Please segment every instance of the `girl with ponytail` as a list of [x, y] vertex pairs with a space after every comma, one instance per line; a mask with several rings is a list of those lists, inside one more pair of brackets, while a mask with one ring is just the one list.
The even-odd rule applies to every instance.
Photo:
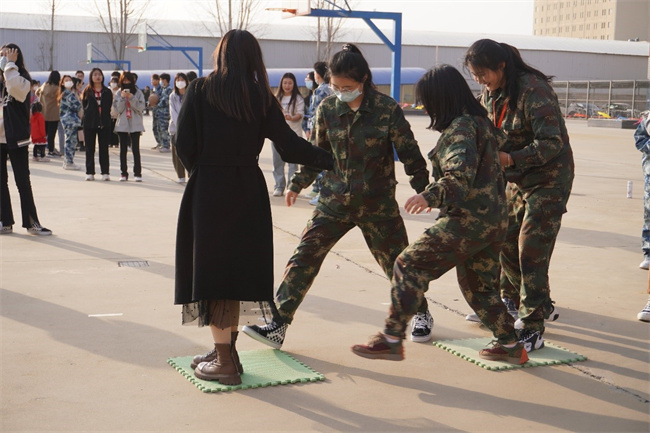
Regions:
[[551, 302], [548, 275], [550, 259], [570, 194], [574, 175], [574, 161], [567, 131], [557, 98], [550, 84], [552, 78], [524, 62], [516, 47], [483, 38], [471, 45], [465, 56], [464, 65], [483, 89], [480, 99], [494, 125], [506, 134], [508, 140], [500, 148], [499, 157], [508, 182], [506, 191], [508, 204], [508, 232], [500, 257], [502, 271], [500, 284], [502, 297], [512, 314], [518, 318], [516, 325], [520, 330], [520, 337], [528, 351], [543, 348], [544, 320], [555, 320], [559, 315]]

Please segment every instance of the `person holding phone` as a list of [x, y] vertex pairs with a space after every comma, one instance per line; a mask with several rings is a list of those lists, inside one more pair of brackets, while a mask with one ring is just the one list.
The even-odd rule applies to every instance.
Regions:
[[143, 112], [145, 105], [144, 95], [135, 85], [135, 78], [131, 72], [125, 71], [120, 75], [119, 86], [121, 90], [116, 93], [113, 103], [113, 108], [117, 115], [117, 120], [114, 131], [118, 133], [120, 144], [120, 164], [121, 174], [120, 181], [124, 182], [128, 180], [127, 152], [130, 143], [133, 156], [133, 167], [135, 182], [142, 182], [142, 175], [140, 149], [140, 137], [142, 132], [144, 132], [143, 117]]

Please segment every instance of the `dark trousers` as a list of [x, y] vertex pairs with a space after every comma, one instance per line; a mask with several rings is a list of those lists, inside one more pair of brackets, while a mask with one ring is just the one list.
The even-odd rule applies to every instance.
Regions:
[[86, 157], [86, 174], [95, 174], [95, 143], [98, 142], [99, 164], [100, 164], [101, 174], [109, 175], [109, 156], [108, 147], [110, 143], [110, 132], [108, 128], [84, 128], [85, 149]]
[[59, 121], [45, 121], [46, 134], [47, 138], [47, 147], [49, 152], [54, 152], [54, 143], [58, 128]]
[[[298, 307], [303, 300], [317, 275], [326, 256], [334, 245], [349, 231], [355, 227], [359, 227], [362, 232], [367, 245], [389, 280], [393, 278], [393, 266], [396, 258], [408, 244], [407, 232], [401, 216], [382, 221], [354, 221], [328, 215], [316, 209], [303, 232], [300, 242], [293, 255], [287, 264], [283, 278], [276, 295], [279, 319], [286, 323], [291, 323]], [[427, 299], [421, 296], [420, 303], [416, 308], [417, 312], [425, 313], [428, 309]]]
[[110, 145], [113, 146], [118, 147], [119, 145], [119, 137], [115, 131], [114, 133], [115, 124], [116, 126], [116, 120], [118, 119], [111, 119], [110, 136]]
[[120, 146], [120, 163], [121, 175], [128, 177], [127, 155], [129, 143], [133, 154], [134, 164], [133, 169], [135, 177], [141, 177], [141, 160], [139, 146], [140, 132], [126, 133], [128, 132], [119, 132]]
[[9, 149], [5, 143], [0, 146], [0, 170], [1, 174], [0, 199], [0, 220], [4, 226], [11, 226], [15, 224], [8, 184], [7, 160], [10, 159], [16, 185], [20, 196], [22, 219], [22, 225], [25, 229], [31, 227], [33, 223], [37, 223], [38, 219], [31, 186], [29, 166], [29, 150], [27, 145], [16, 149]]

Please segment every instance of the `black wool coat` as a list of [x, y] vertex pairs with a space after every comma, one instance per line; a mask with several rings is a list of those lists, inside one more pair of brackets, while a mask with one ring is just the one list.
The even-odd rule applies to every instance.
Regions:
[[186, 92], [178, 120], [176, 143], [177, 153], [190, 175], [180, 206], [177, 231], [175, 281], [175, 304], [185, 304], [200, 300], [221, 299], [253, 301], [273, 300], [273, 239], [271, 213], [268, 190], [263, 174], [258, 165], [258, 157], [266, 138], [271, 139], [285, 162], [305, 164], [323, 169], [331, 169], [333, 162], [331, 154], [298, 137], [287, 124], [280, 107], [274, 103], [268, 110], [262, 107], [260, 91], [252, 82], [250, 88], [252, 106], [256, 108], [255, 119], [248, 123], [230, 118], [210, 105], [202, 89], [206, 79], [202, 78], [193, 81]]

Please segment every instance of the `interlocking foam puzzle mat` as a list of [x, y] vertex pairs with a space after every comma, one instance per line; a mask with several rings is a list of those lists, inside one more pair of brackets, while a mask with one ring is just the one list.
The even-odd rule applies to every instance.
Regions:
[[588, 360], [585, 356], [575, 353], [544, 340], [545, 346], [541, 349], [528, 353], [529, 361], [522, 365], [511, 364], [506, 362], [485, 360], [478, 357], [478, 352], [482, 349], [488, 347], [492, 339], [490, 338], [473, 338], [469, 339], [447, 340], [433, 342], [434, 345], [488, 370], [503, 370], [541, 366], [563, 364]]
[[237, 390], [298, 383], [321, 381], [325, 379], [324, 375], [319, 373], [280, 350], [264, 349], [263, 350], [243, 351], [238, 353], [245, 372], [241, 376], [242, 384], [233, 386], [223, 385], [216, 381], [207, 381], [199, 379], [194, 375], [194, 371], [190, 366], [193, 356], [170, 358], [167, 362], [174, 368], [202, 391], [207, 393]]

